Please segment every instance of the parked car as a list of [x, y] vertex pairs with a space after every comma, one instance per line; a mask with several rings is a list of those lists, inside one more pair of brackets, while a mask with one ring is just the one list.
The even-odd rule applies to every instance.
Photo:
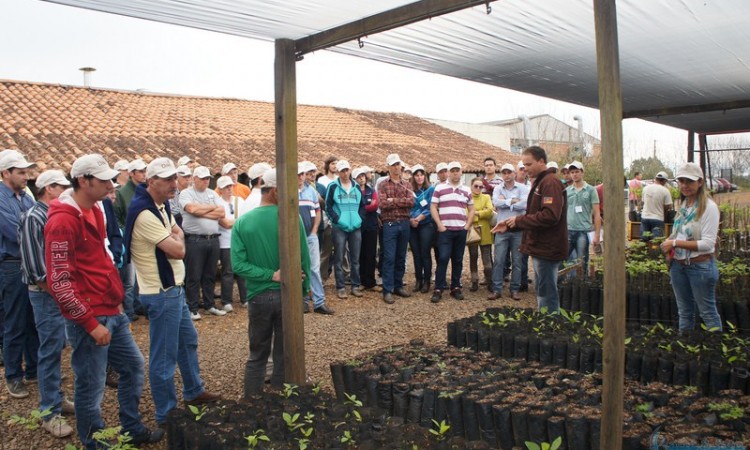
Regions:
[[726, 188], [724, 184], [720, 182], [718, 178], [707, 178], [706, 182], [708, 187], [710, 191], [718, 193], [722, 193], [726, 191]]
[[736, 190], [736, 185], [732, 185], [727, 179], [723, 178], [718, 178], [719, 181], [725, 186], [725, 190], [726, 192], [730, 192]]

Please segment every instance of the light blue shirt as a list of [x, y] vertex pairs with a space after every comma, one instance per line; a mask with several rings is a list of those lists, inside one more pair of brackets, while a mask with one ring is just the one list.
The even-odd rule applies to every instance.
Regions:
[[[497, 211], [497, 220], [502, 221], [511, 217], [522, 215], [526, 213], [527, 201], [530, 188], [526, 185], [515, 182], [511, 188], [506, 188], [505, 182], [494, 188], [492, 197], [493, 205]], [[517, 203], [511, 204], [513, 199], [519, 199]]]
[[22, 190], [17, 194], [4, 183], [0, 180], [0, 261], [9, 258], [20, 258], [20, 251], [18, 239], [18, 225], [21, 215], [35, 204], [35, 200]]

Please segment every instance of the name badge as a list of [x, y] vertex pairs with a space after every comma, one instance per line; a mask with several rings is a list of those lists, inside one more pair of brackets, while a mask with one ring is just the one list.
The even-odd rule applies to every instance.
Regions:
[[311, 209], [310, 212], [310, 216], [314, 218], [315, 216], [316, 218], [316, 211], [313, 209]]
[[427, 205], [427, 201], [424, 199], [423, 198], [420, 202], [420, 205], [423, 206], [423, 207]]
[[575, 206], [575, 212], [578, 213], [582, 213], [583, 211], [583, 210], [582, 206]]

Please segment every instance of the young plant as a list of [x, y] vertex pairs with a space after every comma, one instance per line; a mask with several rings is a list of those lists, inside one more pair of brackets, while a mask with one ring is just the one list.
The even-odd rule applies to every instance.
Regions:
[[298, 391], [299, 387], [297, 385], [293, 384], [284, 383], [284, 387], [280, 395], [285, 398], [289, 398], [293, 396], [297, 396], [299, 395], [297, 391]]
[[443, 441], [447, 436], [448, 431], [450, 430], [451, 426], [444, 420], [438, 423], [434, 418], [432, 421], [436, 428], [428, 431], [435, 436], [438, 441]]
[[300, 413], [296, 413], [292, 415], [287, 412], [282, 413], [282, 417], [286, 424], [290, 432], [293, 432], [302, 427], [303, 425], [298, 422], [300, 417]]
[[205, 405], [200, 408], [196, 406], [192, 405], [188, 405], [188, 407], [190, 411], [194, 416], [196, 422], [201, 420], [203, 416], [207, 413], [208, 409]]
[[306, 450], [308, 447], [311, 441], [309, 439], [303, 438], [299, 438], [297, 439], [298, 443], [298, 446], [299, 450]]
[[727, 421], [742, 419], [744, 416], [744, 411], [741, 407], [725, 402], [720, 403], [710, 403], [708, 406], [709, 411], [718, 412], [719, 416], [722, 420]]
[[533, 442], [527, 441], [525, 443], [527, 450], [557, 450], [561, 446], [562, 442], [562, 436], [558, 436], [558, 437], [551, 442], [552, 443], [543, 442], [539, 444]]
[[647, 403], [642, 403], [638, 404], [635, 408], [636, 412], [640, 413], [645, 419], [649, 419], [654, 416], [653, 415], [653, 404], [650, 402], [645, 402]]
[[356, 445], [356, 442], [350, 431], [346, 430], [345, 430], [342, 437], [341, 436], [340, 441], [343, 445], [348, 446], [352, 446]]
[[103, 429], [93, 433], [92, 437], [101, 446], [110, 450], [138, 450], [138, 448], [130, 443], [132, 438], [129, 433], [121, 434], [121, 427], [112, 427]]
[[51, 414], [51, 410], [50, 408], [40, 411], [36, 409], [30, 411], [30, 415], [26, 417], [15, 415], [10, 416], [10, 425], [18, 425], [22, 426], [28, 430], [32, 431], [38, 429], [41, 425], [43, 419]]
[[244, 437], [248, 444], [248, 449], [253, 449], [257, 447], [261, 442], [270, 442], [270, 438], [266, 435], [264, 429], [258, 429], [252, 434]]
[[314, 395], [318, 395], [320, 392], [322, 388], [322, 382], [318, 381], [320, 382], [315, 383], [312, 389], [312, 391]]

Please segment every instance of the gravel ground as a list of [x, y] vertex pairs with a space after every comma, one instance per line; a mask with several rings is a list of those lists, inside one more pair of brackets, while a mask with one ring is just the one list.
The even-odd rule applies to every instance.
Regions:
[[[394, 305], [385, 305], [379, 292], [369, 291], [361, 298], [336, 299], [332, 277], [326, 284], [327, 305], [336, 310], [336, 315], [305, 314], [304, 321], [306, 340], [306, 368], [312, 380], [322, 381], [327, 390], [332, 390], [329, 365], [333, 361], [349, 359], [364, 352], [407, 342], [418, 337], [429, 344], [446, 344], [446, 322], [472, 315], [491, 306], [510, 305], [531, 307], [537, 305], [533, 293], [522, 294], [522, 301], [515, 302], [506, 297], [493, 301], [486, 300], [488, 292], [483, 285], [476, 294], [465, 290], [465, 301], [456, 301], [444, 293], [442, 303], [430, 304], [430, 294], [417, 294], [409, 298], [398, 298]], [[199, 353], [203, 378], [209, 390], [221, 392], [227, 399], [238, 399], [242, 396], [244, 366], [248, 353], [247, 312], [235, 303], [236, 311], [223, 317], [206, 316], [195, 324], [200, 336]], [[10, 427], [6, 422], [12, 414], [26, 415], [38, 405], [38, 388], [31, 384], [29, 397], [21, 400], [10, 398], [4, 388], [0, 392], [0, 450], [13, 449], [62, 449], [69, 443], [80, 445], [76, 434], [67, 439], [54, 439], [42, 430], [29, 431], [16, 426]], [[102, 408], [105, 422], [111, 426], [118, 426], [116, 390], [106, 388]], [[155, 416], [146, 367], [146, 379], [140, 410], [147, 426], [155, 426]], [[133, 324], [133, 334], [144, 356], [148, 361], [148, 322], [142, 318]], [[72, 397], [73, 376], [70, 367], [70, 354], [67, 348], [63, 356], [63, 390]], [[465, 261], [464, 286], [468, 287], [468, 261]], [[164, 442], [145, 448], [166, 449]], [[413, 280], [408, 273], [407, 282], [413, 287]], [[68, 422], [75, 428], [75, 419], [71, 417]]]

